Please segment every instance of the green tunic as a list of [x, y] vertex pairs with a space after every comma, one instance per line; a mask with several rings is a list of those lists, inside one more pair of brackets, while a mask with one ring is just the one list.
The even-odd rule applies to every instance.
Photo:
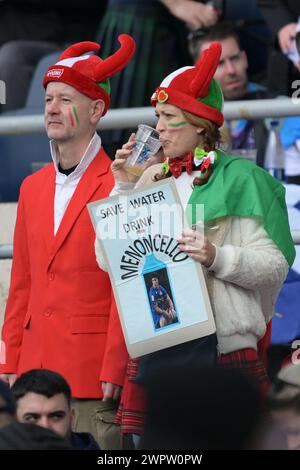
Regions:
[[191, 223], [196, 224], [196, 204], [204, 204], [204, 222], [208, 222], [214, 219], [227, 216], [254, 217], [259, 219], [268, 234], [284, 255], [290, 267], [295, 259], [295, 247], [291, 236], [285, 199], [285, 189], [281, 183], [270, 175], [266, 171], [249, 161], [239, 157], [229, 156], [218, 150], [218, 157], [213, 166], [213, 173], [206, 184], [195, 187], [189, 200], [192, 209], [191, 213]]

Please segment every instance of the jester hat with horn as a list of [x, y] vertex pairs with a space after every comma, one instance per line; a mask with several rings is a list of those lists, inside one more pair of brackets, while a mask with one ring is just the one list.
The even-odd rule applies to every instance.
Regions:
[[223, 104], [223, 95], [220, 87], [213, 77], [218, 66], [222, 50], [221, 44], [217, 42], [213, 42], [208, 49], [204, 50], [197, 62], [195, 66], [188, 66], [180, 68], [167, 76], [153, 94], [151, 98], [151, 103], [154, 107], [157, 103], [165, 103], [173, 105], [200, 117], [207, 119], [215, 123], [220, 127], [222, 126], [224, 119], [222, 112]]
[[45, 88], [49, 82], [63, 82], [75, 88], [79, 91], [93, 100], [102, 99], [106, 105], [103, 114], [106, 114], [110, 101], [110, 85], [108, 79], [127, 65], [131, 59], [135, 50], [135, 43], [132, 37], [126, 34], [121, 34], [118, 39], [121, 46], [115, 53], [102, 61], [97, 55], [86, 54], [89, 52], [97, 52], [101, 47], [98, 43], [88, 41], [77, 43], [67, 48], [60, 56], [57, 63], [49, 68], [44, 77], [43, 84]]

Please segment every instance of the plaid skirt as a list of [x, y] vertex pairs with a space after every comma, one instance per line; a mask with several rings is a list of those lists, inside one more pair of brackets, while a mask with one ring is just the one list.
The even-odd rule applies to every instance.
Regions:
[[219, 364], [225, 367], [229, 367], [239, 369], [249, 376], [253, 377], [256, 382], [263, 397], [265, 396], [267, 392], [270, 385], [265, 366], [254, 349], [248, 348], [236, 351], [226, 354], [221, 354], [219, 357]]
[[[126, 378], [124, 383], [122, 396], [119, 408], [117, 414], [116, 421], [120, 426], [121, 435], [132, 434], [142, 435], [146, 416], [147, 400], [146, 392], [142, 386], [134, 382], [137, 375], [138, 363], [138, 359], [130, 359], [128, 364]], [[263, 398], [268, 390], [270, 384], [264, 364], [259, 357], [257, 352], [253, 349], [248, 348], [236, 351], [226, 354], [221, 354], [218, 359], [219, 364], [225, 367], [231, 367], [242, 370], [245, 373], [253, 377], [257, 382]]]
[[138, 359], [129, 359], [121, 400], [116, 417], [116, 423], [120, 425], [121, 435], [132, 434], [142, 435], [146, 414], [146, 406], [147, 402], [146, 397], [146, 393], [144, 387], [134, 382], [137, 375], [138, 363]]
[[[110, 79], [111, 87], [111, 103], [110, 108], [124, 108], [150, 106], [150, 98], [156, 88], [167, 75], [183, 65], [192, 65], [192, 60], [188, 53], [187, 40], [187, 31], [184, 24], [171, 15], [165, 7], [157, 1], [153, 2], [135, 1], [110, 1], [97, 34], [97, 40], [101, 45], [101, 57], [106, 58], [115, 52], [119, 47], [118, 36], [124, 32], [130, 35], [136, 40], [136, 51], [131, 61], [127, 67]], [[101, 131], [101, 137], [105, 148], [109, 156], [113, 157], [116, 149], [125, 143], [133, 130], [125, 130]]]

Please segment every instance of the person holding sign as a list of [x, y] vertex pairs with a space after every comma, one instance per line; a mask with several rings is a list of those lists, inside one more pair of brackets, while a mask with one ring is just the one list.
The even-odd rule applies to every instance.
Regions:
[[[206, 280], [216, 324], [218, 343], [218, 361], [225, 366], [241, 368], [256, 379], [262, 393], [266, 393], [269, 383], [265, 368], [258, 352], [258, 343], [265, 335], [267, 325], [272, 316], [276, 298], [295, 256], [295, 251], [289, 227], [283, 186], [266, 172], [251, 162], [239, 157], [227, 155], [219, 149], [220, 135], [219, 130], [224, 120], [222, 112], [223, 97], [219, 84], [213, 79], [221, 54], [221, 45], [216, 41], [202, 53], [195, 66], [187, 66], [175, 71], [164, 79], [151, 98], [158, 119], [156, 129], [159, 133], [165, 159], [163, 163], [150, 166], [135, 184], [136, 189], [165, 178], [174, 178], [183, 206], [189, 206], [190, 222], [192, 228], [185, 230], [179, 240], [179, 248], [201, 264], [206, 274]], [[141, 432], [143, 414], [134, 413], [134, 393], [128, 389], [134, 386], [134, 373], [123, 391], [122, 407], [119, 414], [123, 425], [123, 432]], [[134, 186], [124, 167], [135, 141], [134, 133], [117, 153], [112, 169], [116, 183], [115, 191], [121, 191]], [[197, 204], [204, 204], [204, 222], [197, 219]], [[128, 401], [130, 397], [130, 426], [126, 426]], [[204, 234], [197, 230], [204, 223]], [[136, 428], [132, 424], [136, 415]]]

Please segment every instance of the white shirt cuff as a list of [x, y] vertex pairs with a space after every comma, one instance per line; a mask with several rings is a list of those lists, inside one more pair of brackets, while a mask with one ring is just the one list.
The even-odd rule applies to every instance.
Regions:
[[116, 180], [115, 185], [110, 194], [111, 195], [115, 195], [121, 192], [126, 191], [133, 189], [134, 189], [135, 185], [135, 183], [133, 182], [127, 182], [117, 181]]

